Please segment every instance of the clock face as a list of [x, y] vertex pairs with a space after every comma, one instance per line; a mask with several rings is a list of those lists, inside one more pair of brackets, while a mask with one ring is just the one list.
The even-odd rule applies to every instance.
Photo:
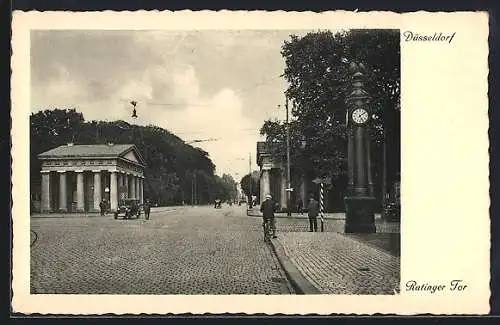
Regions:
[[368, 113], [366, 110], [359, 108], [357, 109], [355, 109], [352, 114], [352, 118], [354, 122], [360, 124], [365, 123], [368, 119]]

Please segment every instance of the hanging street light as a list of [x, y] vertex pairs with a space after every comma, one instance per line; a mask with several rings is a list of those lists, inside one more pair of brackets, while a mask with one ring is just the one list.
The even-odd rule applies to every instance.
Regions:
[[134, 108], [133, 107], [133, 112], [131, 117], [133, 118], [137, 118], [138, 117], [137, 114], [136, 109], [137, 101], [130, 101], [130, 103]]

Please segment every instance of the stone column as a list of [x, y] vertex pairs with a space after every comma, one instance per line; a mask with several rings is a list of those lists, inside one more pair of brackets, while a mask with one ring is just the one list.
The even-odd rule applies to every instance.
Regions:
[[126, 174], [125, 177], [125, 181], [127, 189], [127, 198], [130, 198], [132, 196], [131, 183], [130, 178], [130, 174]]
[[263, 195], [261, 198], [261, 203], [264, 199], [265, 201], [265, 195], [270, 194], [270, 177], [269, 172], [271, 172], [267, 169], [266, 169], [262, 171], [261, 181], [262, 187], [262, 191]]
[[121, 188], [122, 186], [122, 174], [119, 172], [117, 172], [117, 192], [118, 200], [120, 201], [122, 198]]
[[66, 212], [68, 211], [67, 206], [67, 189], [66, 172], [64, 171], [58, 171], [59, 173], [59, 179], [60, 183], [59, 188], [59, 211], [62, 212]]
[[119, 171], [117, 177], [118, 185], [118, 189], [119, 195], [118, 193], [119, 200], [121, 200], [125, 198], [124, 188], [125, 190], [125, 188], [123, 184], [124, 178], [124, 174], [120, 172]]
[[83, 170], [78, 170], [77, 172], [76, 170], [77, 178], [77, 202], [76, 211], [79, 212], [84, 212], [85, 208], [84, 203], [84, 175]]
[[139, 178], [139, 193], [140, 203], [142, 204], [144, 201], [143, 184], [143, 178], [141, 178], [143, 177]]
[[139, 199], [140, 199], [139, 188], [139, 177], [137, 176], [134, 177], [135, 181], [135, 186], [136, 198]]
[[41, 212], [51, 212], [51, 207], [50, 176], [50, 172], [48, 171], [42, 171], [41, 198]]
[[111, 171], [110, 174], [110, 208], [113, 212], [117, 210], [118, 204], [118, 196], [117, 189], [118, 185], [117, 180], [117, 172], [115, 171]]
[[280, 186], [281, 184], [280, 191], [280, 205], [282, 209], [286, 209], [287, 207], [287, 194], [286, 187], [287, 189], [286, 174], [286, 170], [283, 168], [281, 168], [280, 171]]
[[132, 198], [136, 198], [136, 177], [133, 175], [131, 175], [131, 185], [130, 183], [131, 191], [131, 196]]
[[259, 180], [260, 188], [260, 202], [262, 203], [264, 201], [265, 197], [264, 191], [263, 187], [264, 189], [263, 178], [263, 170], [261, 170], [260, 175], [260, 182]]
[[98, 171], [94, 170], [96, 171], [93, 171], [94, 175], [94, 210], [96, 211], [100, 211], [100, 207], [99, 205], [102, 200], [101, 185], [101, 172], [97, 170]]
[[123, 195], [123, 199], [128, 198], [128, 191], [127, 174], [123, 172], [121, 175], [122, 175], [121, 180], [122, 178]]

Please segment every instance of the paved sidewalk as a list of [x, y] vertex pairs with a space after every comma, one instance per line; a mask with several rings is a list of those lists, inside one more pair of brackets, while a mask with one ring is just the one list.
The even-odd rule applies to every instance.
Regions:
[[271, 243], [289, 279], [299, 292], [306, 294], [366, 294], [370, 295], [381, 294], [394, 294], [399, 291], [400, 259], [382, 250], [346, 235], [333, 232], [316, 233], [302, 232], [279, 233], [278, 238]]
[[[278, 218], [302, 219], [307, 220], [308, 218], [307, 211], [302, 214], [294, 212], [293, 212], [291, 216], [288, 216], [287, 213], [283, 212], [277, 212], [279, 213], [275, 213], [275, 217]], [[338, 212], [334, 213], [325, 213], [324, 215], [324, 219], [327, 220], [345, 220], [345, 213], [343, 212]], [[247, 209], [247, 215], [250, 216], [261, 216], [261, 211], [260, 213], [259, 207], [255, 207], [251, 209]], [[375, 213], [375, 218], [376, 220], [381, 219], [381, 215], [379, 213]], [[320, 220], [319, 216], [318, 215], [318, 220]]]

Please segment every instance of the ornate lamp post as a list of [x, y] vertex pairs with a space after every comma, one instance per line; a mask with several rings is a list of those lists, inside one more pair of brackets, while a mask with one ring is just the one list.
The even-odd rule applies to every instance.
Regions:
[[357, 64], [353, 62], [350, 65], [350, 71], [352, 74], [352, 89], [346, 100], [347, 108], [348, 164], [348, 186], [347, 197], [345, 198], [346, 210], [346, 216], [345, 233], [372, 233], [376, 231], [374, 220], [374, 211], [376, 200], [374, 196], [371, 170], [370, 147], [370, 136], [369, 131], [372, 113], [370, 107], [371, 97], [364, 88], [364, 74], [366, 70], [362, 63]]

